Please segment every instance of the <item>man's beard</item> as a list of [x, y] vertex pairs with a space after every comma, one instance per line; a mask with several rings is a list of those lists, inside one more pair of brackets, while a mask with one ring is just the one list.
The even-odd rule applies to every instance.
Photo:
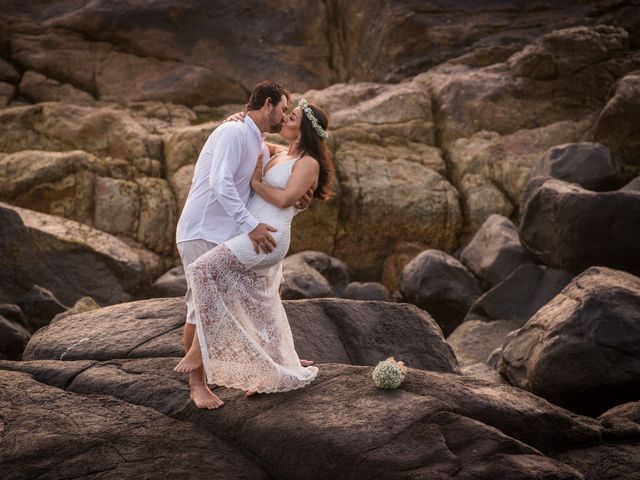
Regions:
[[270, 127], [269, 132], [272, 133], [278, 133], [281, 131], [282, 127], [282, 122], [279, 122], [274, 124], [270, 123]]

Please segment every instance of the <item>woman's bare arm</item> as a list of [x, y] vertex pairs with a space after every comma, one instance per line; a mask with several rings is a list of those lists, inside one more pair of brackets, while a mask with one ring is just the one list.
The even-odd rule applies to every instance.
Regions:
[[305, 156], [297, 161], [286, 185], [285, 189], [274, 188], [262, 183], [262, 160], [259, 160], [251, 182], [253, 189], [268, 202], [281, 208], [292, 206], [311, 188], [316, 185], [319, 173], [319, 165], [317, 161], [309, 156]]

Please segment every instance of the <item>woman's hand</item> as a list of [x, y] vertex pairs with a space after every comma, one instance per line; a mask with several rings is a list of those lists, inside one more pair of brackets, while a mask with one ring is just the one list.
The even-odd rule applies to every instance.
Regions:
[[260, 154], [256, 163], [256, 165], [251, 181], [251, 185], [254, 190], [256, 189], [255, 185], [261, 183], [262, 183], [262, 178], [263, 178], [262, 174], [263, 164], [263, 154]]
[[224, 123], [230, 121], [237, 121], [244, 122], [244, 120], [246, 116], [246, 112], [237, 112], [227, 117], [223, 122]]

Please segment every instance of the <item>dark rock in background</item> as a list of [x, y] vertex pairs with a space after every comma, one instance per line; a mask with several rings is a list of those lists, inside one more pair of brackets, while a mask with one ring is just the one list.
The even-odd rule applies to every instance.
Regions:
[[386, 301], [390, 301], [390, 296], [389, 292], [385, 286], [379, 283], [373, 282], [350, 282], [347, 286], [342, 295], [345, 298], [357, 300], [367, 300]]

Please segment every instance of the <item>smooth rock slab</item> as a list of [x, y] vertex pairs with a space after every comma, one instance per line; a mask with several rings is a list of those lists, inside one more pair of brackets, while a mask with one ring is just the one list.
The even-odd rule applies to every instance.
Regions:
[[[425, 312], [411, 305], [383, 302], [328, 299], [284, 301], [298, 355], [316, 361], [363, 365], [374, 365], [388, 356], [394, 355], [411, 367], [448, 372], [458, 372], [457, 361], [450, 346], [446, 343], [438, 326]], [[182, 332], [186, 316], [186, 306], [182, 298], [146, 300], [113, 306], [71, 316], [56, 321], [36, 333], [27, 346], [23, 358], [31, 360], [40, 359], [73, 360], [84, 359], [103, 360], [121, 358], [183, 356]]]
[[26, 373], [0, 370], [0, 430], [3, 440], [0, 444], [0, 462], [4, 480], [15, 480], [27, 478], [94, 478], [118, 480], [128, 478], [174, 479], [179, 478], [208, 479], [236, 478], [250, 480], [271, 478], [263, 469], [239, 450], [193, 424], [172, 419], [148, 407], [134, 405], [109, 396], [99, 395], [83, 396], [39, 383]]
[[[186, 377], [171, 371], [177, 360], [157, 358], [117, 360], [92, 365], [68, 380], [67, 390], [84, 394], [97, 392], [157, 409], [175, 418], [196, 423], [199, 428], [210, 431], [254, 453], [276, 478], [307, 479], [436, 478], [493, 479], [502, 477], [516, 480], [541, 478], [582, 479], [582, 475], [575, 469], [543, 455], [554, 449], [564, 450], [575, 445], [599, 445], [602, 427], [596, 420], [575, 415], [521, 390], [505, 385], [497, 385], [463, 376], [410, 369], [406, 383], [398, 390], [384, 391], [376, 388], [371, 378], [373, 367], [322, 364], [317, 378], [310, 386], [289, 392], [257, 396], [246, 399], [241, 391], [222, 388], [214, 389], [226, 404], [217, 411], [202, 411], [189, 404]], [[41, 381], [51, 376], [58, 366], [76, 362], [0, 362], [0, 368], [28, 371]]]
[[597, 414], [616, 405], [637, 399], [640, 395], [640, 278], [627, 273], [602, 267], [592, 267], [576, 278], [558, 295], [538, 312], [521, 328], [511, 333], [503, 345], [500, 371], [514, 385], [521, 387], [564, 407], [580, 413]]

